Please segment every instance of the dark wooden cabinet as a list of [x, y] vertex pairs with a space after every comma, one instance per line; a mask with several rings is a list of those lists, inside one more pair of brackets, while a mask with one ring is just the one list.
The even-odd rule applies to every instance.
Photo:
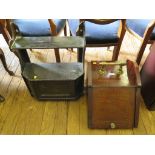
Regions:
[[[85, 38], [78, 36], [72, 37], [59, 37], [55, 36], [49, 37], [51, 36], [45, 37], [26, 37], [16, 36], [16, 38], [12, 41], [11, 46], [10, 44], [11, 49], [16, 50], [21, 65], [22, 75], [22, 76], [31, 95], [39, 100], [73, 100], [77, 99], [83, 94], [84, 86], [84, 69], [83, 71], [84, 63], [84, 56]], [[73, 48], [77, 48], [80, 53], [77, 57], [78, 62], [72, 63], [32, 63], [29, 57], [25, 51], [27, 49], [60, 49]]]
[[74, 100], [79, 98], [83, 93], [84, 83], [84, 79], [83, 64], [81, 63], [74, 62], [72, 63], [41, 63], [37, 64], [33, 63], [26, 63], [25, 67], [22, 73], [22, 76], [32, 96], [37, 98], [39, 100]]
[[125, 64], [116, 62], [116, 63], [93, 62], [88, 64], [88, 124], [89, 128], [130, 128], [137, 127], [138, 123], [139, 107], [139, 95], [140, 95], [139, 91], [141, 85], [140, 80], [138, 68], [134, 63], [128, 60]]

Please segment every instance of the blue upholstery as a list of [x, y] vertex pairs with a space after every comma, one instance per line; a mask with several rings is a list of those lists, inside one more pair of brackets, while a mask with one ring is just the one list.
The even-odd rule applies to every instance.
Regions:
[[[17, 25], [19, 29], [21, 34], [24, 36], [50, 36], [51, 34], [50, 27], [49, 23], [47, 19], [14, 19], [13, 22]], [[54, 21], [57, 27], [57, 33], [58, 33], [64, 28], [66, 20], [64, 19], [54, 19]]]
[[[118, 32], [118, 30], [120, 23], [119, 19], [118, 21], [108, 24], [104, 25], [101, 25], [88, 22], [85, 22], [85, 30], [86, 44], [98, 44], [113, 43], [117, 43], [119, 39]], [[78, 30], [79, 20], [77, 19], [69, 19], [68, 21], [70, 29], [71, 32], [74, 37], [76, 34], [77, 28]]]
[[[129, 19], [125, 21], [127, 22], [126, 23], [127, 27], [136, 33], [140, 36], [143, 37], [144, 35], [144, 33], [148, 25], [151, 21], [150, 19]], [[152, 33], [150, 38], [151, 40], [155, 40], [155, 28]]]

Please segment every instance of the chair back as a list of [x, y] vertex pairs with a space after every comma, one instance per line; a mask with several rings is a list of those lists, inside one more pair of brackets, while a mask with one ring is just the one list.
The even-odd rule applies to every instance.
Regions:
[[[96, 24], [103, 25], [112, 23], [120, 19], [80, 19], [80, 23], [77, 30], [76, 34], [82, 36], [83, 36], [85, 29], [85, 23], [86, 21], [89, 22]], [[120, 27], [125, 29], [125, 19], [123, 20], [122, 18], [121, 23], [122, 26]]]

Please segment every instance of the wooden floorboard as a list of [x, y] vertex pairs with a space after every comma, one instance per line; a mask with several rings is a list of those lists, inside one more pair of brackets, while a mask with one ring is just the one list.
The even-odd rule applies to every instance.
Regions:
[[48, 135], [50, 134], [51, 136], [54, 132], [55, 121], [57, 110], [57, 103], [55, 102], [50, 103], [52, 102], [45, 102], [44, 105], [45, 103], [45, 108], [43, 118], [41, 127], [40, 134], [45, 135], [47, 134]]
[[[18, 120], [19, 116], [21, 112], [20, 108], [21, 98], [18, 97], [17, 94], [20, 96], [22, 96], [22, 92], [23, 90], [20, 85], [20, 80], [18, 84], [18, 87], [16, 89], [15, 94], [10, 95], [9, 99], [8, 98], [8, 103], [11, 103], [7, 105], [7, 108], [4, 108], [3, 111], [3, 118], [5, 118], [4, 121], [3, 128], [1, 130], [1, 134], [14, 134], [14, 130]], [[11, 97], [12, 95], [12, 98], [10, 98]], [[5, 115], [6, 113], [6, 117]]]
[[79, 100], [75, 102], [76, 101], [69, 101], [68, 104], [68, 111], [67, 126], [67, 134], [73, 135], [80, 134], [80, 102], [81, 104], [80, 100], [79, 98]]
[[59, 102], [61, 101], [57, 102], [56, 107], [56, 112], [54, 121], [54, 125], [53, 134], [56, 135], [63, 135], [67, 134], [67, 113], [68, 107], [67, 109], [68, 105], [67, 102]]
[[[20, 84], [21, 91], [19, 91], [19, 95], [17, 95], [18, 100], [18, 104], [17, 102], [15, 103], [19, 105], [17, 105], [19, 109], [17, 110], [19, 110], [18, 113], [18, 119], [16, 123], [16, 125], [14, 129], [14, 134], [21, 135], [25, 134], [25, 130], [27, 125], [30, 125], [27, 123], [29, 119], [28, 116], [28, 112], [30, 105], [29, 103], [31, 102], [32, 98], [29, 93], [27, 89], [26, 88], [24, 81], [22, 80]], [[22, 97], [19, 97], [20, 96]]]
[[139, 118], [138, 127], [139, 128], [134, 128], [133, 130], [133, 134], [138, 135], [143, 135], [147, 134], [146, 127], [145, 129], [144, 123], [142, 119], [142, 114], [143, 116], [142, 111], [142, 109], [140, 108]]
[[144, 125], [146, 129], [147, 134], [155, 134], [155, 123], [154, 119], [152, 115], [152, 112], [147, 110], [144, 104], [142, 102], [141, 106], [142, 104], [141, 108], [142, 112], [142, 118]]
[[[5, 102], [0, 104], [0, 134], [23, 135], [67, 135], [108, 135], [133, 135], [155, 134], [155, 111], [148, 111], [145, 106], [141, 98], [139, 121], [138, 128], [130, 129], [120, 129], [108, 130], [100, 129], [100, 130], [88, 128], [87, 107], [87, 100], [86, 95], [75, 101], [38, 101], [31, 96], [23, 80], [22, 80], [19, 62], [17, 58], [14, 54], [10, 52], [6, 44], [2, 45], [2, 49], [4, 49], [5, 54], [9, 68], [15, 72], [16, 76], [10, 76], [4, 69], [2, 65], [0, 65], [0, 93], [6, 98]], [[131, 37], [130, 35], [126, 35], [122, 45], [119, 60], [130, 59], [135, 60], [139, 46], [139, 42]], [[87, 48], [86, 53], [86, 62], [93, 60], [110, 60], [112, 55], [111, 47], [109, 52], [106, 48]], [[55, 62], [55, 57], [54, 50], [34, 50], [28, 52], [33, 62]], [[74, 49], [74, 52], [68, 51], [65, 49], [60, 51], [61, 62], [71, 62], [76, 61], [76, 49]], [[149, 46], [147, 46], [145, 53], [145, 57], [143, 58], [142, 63], [143, 63], [148, 53]]]
[[[8, 117], [10, 114], [12, 118], [12, 113], [11, 108], [12, 110], [13, 103], [15, 100], [15, 96], [16, 98], [18, 88], [21, 81], [21, 78], [17, 77], [6, 76], [5, 80], [3, 80], [3, 84], [5, 84], [5, 88], [3, 85], [3, 91], [2, 91], [5, 96], [6, 100], [3, 104], [0, 105], [0, 121], [1, 119], [0, 124], [0, 130], [1, 134], [8, 134], [11, 132], [7, 132], [7, 131], [12, 129], [12, 125], [10, 129], [10, 125], [8, 128], [6, 127], [8, 126], [7, 124], [7, 120], [10, 121]], [[6, 128], [7, 128], [7, 129], [5, 133], [5, 130], [3, 133], [3, 129]], [[18, 69], [16, 65], [17, 70], [15, 72], [19, 70], [19, 64], [18, 67]], [[19, 108], [15, 106], [15, 111], [16, 109], [17, 108]], [[9, 126], [10, 124], [8, 122]], [[19, 102], [14, 102], [17, 103]], [[11, 123], [13, 123], [12, 121]]]

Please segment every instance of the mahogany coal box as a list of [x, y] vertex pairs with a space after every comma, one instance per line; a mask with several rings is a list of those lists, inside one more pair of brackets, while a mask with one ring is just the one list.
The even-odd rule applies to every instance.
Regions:
[[129, 128], [138, 127], [139, 107], [140, 88], [141, 84], [140, 79], [139, 70], [137, 65], [131, 61], [127, 60], [128, 61], [124, 63], [118, 62], [99, 62], [95, 61], [88, 63], [88, 128], [98, 129], [123, 128], [121, 129]]
[[30, 63], [26, 63], [26, 64], [22, 73], [22, 75], [27, 86], [32, 96], [38, 99], [39, 100], [74, 100], [80, 97], [83, 93], [84, 83], [84, 79], [83, 64], [81, 63], [49, 63], [51, 64], [44, 63], [40, 64]]

